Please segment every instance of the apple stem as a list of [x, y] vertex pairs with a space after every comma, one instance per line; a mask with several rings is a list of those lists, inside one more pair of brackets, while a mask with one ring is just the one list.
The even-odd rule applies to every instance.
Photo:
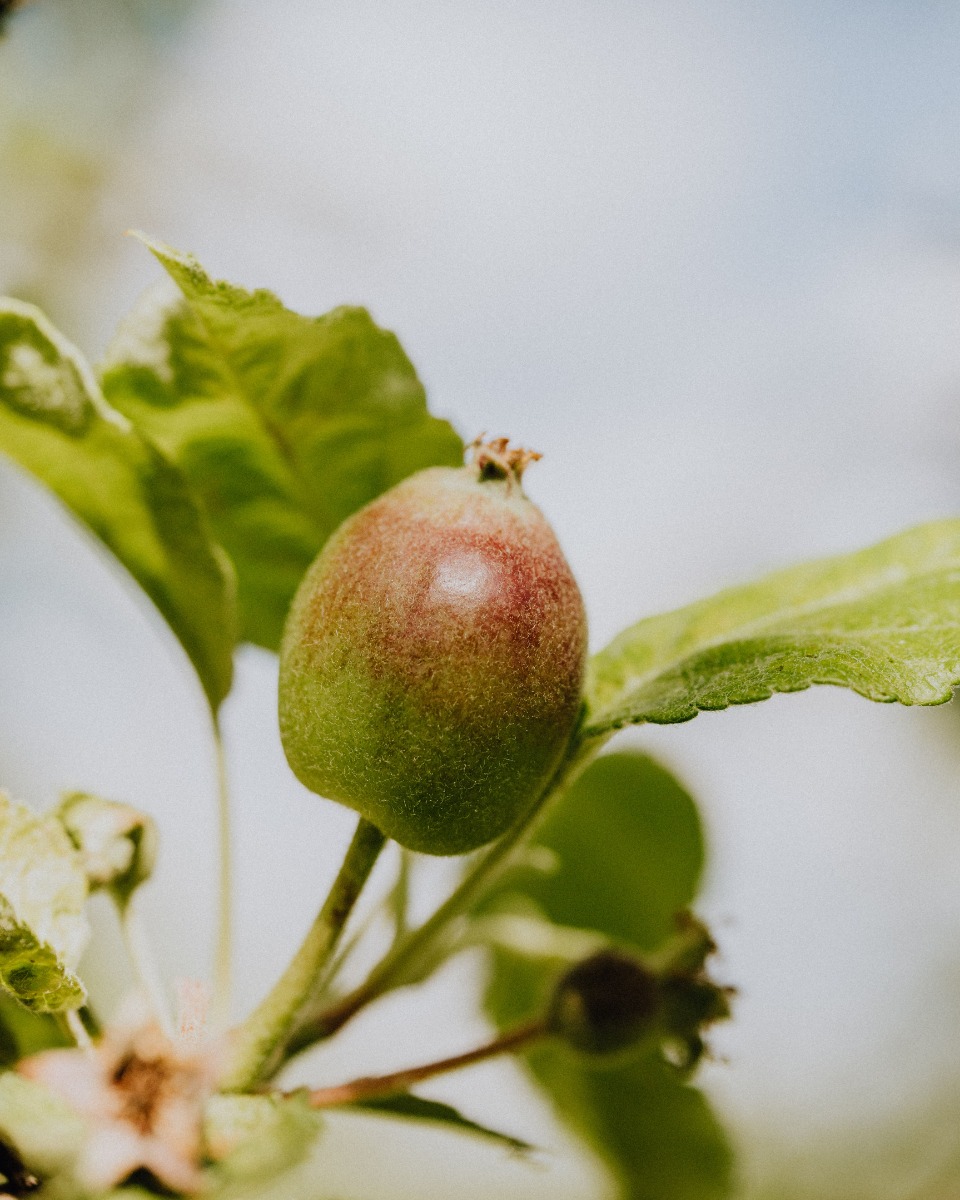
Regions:
[[315, 997], [316, 990], [357, 900], [386, 841], [386, 836], [374, 825], [361, 817], [338, 875], [318, 915], [300, 948], [275, 986], [261, 1004], [236, 1031], [232, 1058], [221, 1087], [228, 1091], [247, 1091], [272, 1073], [283, 1056], [288, 1039]]
[[502, 837], [478, 857], [457, 888], [426, 922], [400, 941], [372, 971], [364, 982], [315, 1017], [297, 1039], [297, 1053], [314, 1042], [331, 1037], [360, 1011], [394, 988], [400, 986], [405, 977], [416, 972], [415, 968], [422, 958], [430, 958], [436, 943], [453, 920], [466, 911], [509, 864], [512, 854], [528, 835], [545, 806], [572, 783], [599, 748], [594, 744], [586, 746], [574, 739], [567, 754], [538, 800]]

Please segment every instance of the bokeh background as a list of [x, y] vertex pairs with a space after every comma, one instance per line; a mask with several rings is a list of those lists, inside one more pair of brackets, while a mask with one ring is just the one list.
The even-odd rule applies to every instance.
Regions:
[[[633, 620], [801, 558], [846, 551], [960, 506], [960, 7], [935, 0], [670, 0], [478, 0], [193, 0], [38, 0], [18, 14], [0, 48], [0, 290], [38, 302], [94, 358], [157, 266], [123, 231], [135, 226], [199, 255], [215, 275], [272, 288], [305, 313], [361, 302], [399, 335], [427, 384], [433, 407], [466, 434], [502, 432], [545, 452], [528, 485], [553, 522], [584, 589], [596, 647]], [[960, 1190], [960, 724], [955, 707], [904, 711], [825, 688], [627, 736], [671, 765], [699, 799], [712, 851], [702, 906], [721, 942], [720, 974], [740, 988], [735, 1021], [713, 1039], [717, 1057], [700, 1076], [738, 1146], [741, 1196], [754, 1200], [947, 1200]], [[178, 649], [146, 605], [35, 485], [3, 466], [0, 492], [0, 782], [40, 808], [68, 787], [94, 790], [147, 807], [161, 823], [165, 853], [146, 906], [169, 973], [207, 974], [215, 903], [214, 771], [202, 700]], [[256, 1002], [302, 935], [338, 862], [353, 816], [303, 793], [285, 767], [275, 734], [275, 668], [269, 654], [244, 650], [225, 725], [236, 808], [237, 1013]], [[411, 1131], [369, 1146], [367, 1124], [341, 1121], [330, 1143], [329, 1183], [344, 1200], [604, 1196], [608, 1183], [565, 1137], [510, 1064], [494, 1063], [434, 1087], [478, 1118], [512, 1126], [547, 1147], [536, 1167]], [[467, 959], [428, 988], [392, 999], [308, 1068], [315, 1078], [397, 1066], [469, 1045], [484, 1029], [469, 1000], [478, 967]], [[104, 994], [116, 946], [107, 920], [88, 969]], [[441, 864], [423, 882], [423, 903], [443, 880]]]

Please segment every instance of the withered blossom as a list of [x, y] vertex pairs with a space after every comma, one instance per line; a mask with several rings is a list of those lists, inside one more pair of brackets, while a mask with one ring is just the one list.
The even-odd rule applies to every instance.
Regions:
[[148, 1170], [160, 1183], [173, 1190], [188, 1194], [198, 1192], [202, 1185], [203, 1120], [205, 1103], [215, 1088], [221, 1070], [222, 1050], [221, 1043], [204, 1035], [198, 989], [181, 992], [181, 1018], [177, 1032], [168, 1037], [154, 1018], [145, 1015], [142, 1004], [128, 1005], [119, 1020], [89, 1049], [62, 1049], [45, 1051], [22, 1061], [17, 1069], [22, 1075], [49, 1088], [89, 1122], [89, 1133], [75, 1169], [78, 1180], [92, 1189], [107, 1189], [122, 1182], [138, 1169]]

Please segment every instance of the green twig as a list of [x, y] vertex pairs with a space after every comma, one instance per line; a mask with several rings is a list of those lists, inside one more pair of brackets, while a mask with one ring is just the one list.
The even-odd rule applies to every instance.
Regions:
[[224, 749], [218, 718], [213, 717], [217, 778], [219, 865], [218, 906], [216, 953], [214, 967], [214, 995], [211, 1014], [212, 1020], [218, 1025], [225, 1026], [229, 1023], [232, 991], [233, 905], [232, 901], [233, 863], [229, 793]]
[[93, 1042], [78, 1012], [69, 1010], [55, 1015], [66, 1037], [74, 1043], [78, 1048], [90, 1052], [93, 1047]]
[[[348, 940], [340, 945], [336, 954], [328, 963], [316, 994], [318, 1007], [325, 1000], [326, 983], [336, 979], [346, 962], [357, 948], [364, 942], [374, 924], [386, 910], [393, 928], [391, 947], [408, 933], [409, 883], [412, 852], [398, 845], [399, 855], [398, 877], [385, 902], [378, 908], [371, 910], [364, 920], [355, 928]], [[299, 1039], [300, 1030], [291, 1040], [291, 1045]]]
[[381, 961], [362, 984], [310, 1021], [309, 1036], [298, 1035], [297, 1049], [301, 1050], [316, 1041], [330, 1037], [362, 1009], [395, 987], [402, 986], [403, 977], [415, 972], [417, 964], [423, 960], [452, 921], [469, 909], [509, 864], [510, 856], [530, 833], [548, 802], [568, 787], [601, 746], [597, 739], [587, 746], [575, 740], [538, 800], [506, 834], [481, 855], [456, 889], [425, 923], [399, 942]]
[[238, 1030], [231, 1064], [222, 1085], [225, 1090], [247, 1090], [273, 1072], [284, 1053], [287, 1040], [311, 1001], [352, 910], [386, 840], [385, 834], [361, 817], [341, 869], [322, 908], [295, 957], [267, 997]]
[[115, 901], [124, 942], [136, 981], [150, 1006], [151, 1011], [161, 1028], [168, 1036], [172, 1036], [173, 1029], [168, 1002], [148, 937], [140, 917], [137, 894], [135, 893], [122, 901], [115, 897]]

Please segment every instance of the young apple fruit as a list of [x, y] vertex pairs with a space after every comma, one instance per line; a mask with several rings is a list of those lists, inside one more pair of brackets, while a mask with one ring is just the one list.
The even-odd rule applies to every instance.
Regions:
[[473, 463], [462, 468], [429, 468], [410, 477], [350, 517], [330, 539], [304, 578], [289, 614], [280, 654], [279, 713], [283, 747], [293, 771], [310, 790], [353, 808], [405, 847], [436, 855], [462, 854], [497, 838], [538, 798], [563, 754], [578, 720], [586, 647], [586, 620], [580, 591], [547, 520], [523, 492], [520, 476], [533, 455], [499, 440], [474, 446]]

